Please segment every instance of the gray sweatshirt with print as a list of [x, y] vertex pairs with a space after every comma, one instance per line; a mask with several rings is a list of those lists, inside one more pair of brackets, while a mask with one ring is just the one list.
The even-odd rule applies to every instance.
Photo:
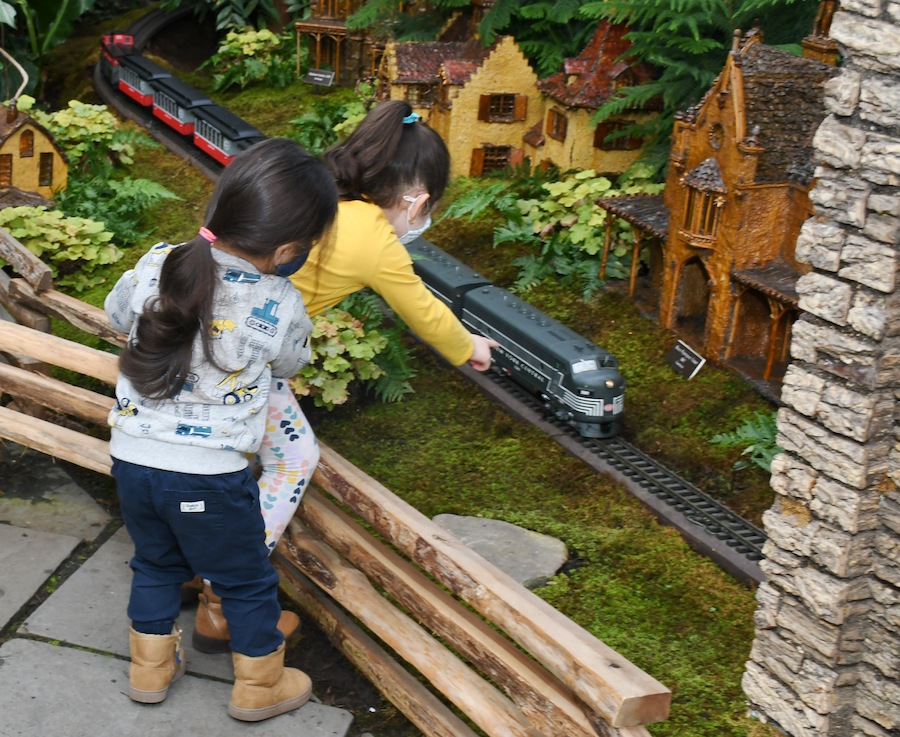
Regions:
[[[288, 279], [261, 273], [250, 262], [211, 247], [218, 269], [212, 321], [208, 328], [213, 337], [214, 358], [226, 371], [220, 370], [205, 360], [199, 334], [195, 340], [191, 370], [184, 388], [176, 396], [159, 400], [145, 398], [121, 372], [116, 387], [116, 404], [108, 416], [111, 429], [110, 453], [114, 458], [159, 469], [198, 474], [218, 474], [239, 470], [247, 466], [247, 454], [257, 450], [264, 434], [271, 379], [291, 377], [310, 360], [309, 336], [313, 328], [300, 295]], [[160, 242], [141, 258], [135, 268], [124, 273], [105, 300], [105, 309], [113, 327], [132, 336], [148, 299], [158, 294], [159, 271], [168, 254], [177, 247]]]

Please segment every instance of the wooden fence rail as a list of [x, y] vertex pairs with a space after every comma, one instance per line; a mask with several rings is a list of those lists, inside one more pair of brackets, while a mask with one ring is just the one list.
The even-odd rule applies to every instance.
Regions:
[[[284, 589], [328, 635], [333, 643], [428, 737], [648, 737], [644, 724], [667, 719], [671, 695], [664, 686], [480, 556], [325, 445], [311, 488], [272, 556]], [[50, 318], [62, 319], [118, 347], [124, 337], [110, 328], [103, 311], [54, 290], [48, 268], [0, 229], [0, 256], [19, 277], [0, 272], [0, 302], [12, 318], [0, 321], [0, 395], [11, 400], [0, 408], [0, 436], [103, 474], [110, 474], [106, 419], [114, 401], [109, 396], [51, 377], [53, 365], [114, 385], [117, 371], [116, 355], [50, 335]], [[416, 669], [417, 678], [400, 661]]]

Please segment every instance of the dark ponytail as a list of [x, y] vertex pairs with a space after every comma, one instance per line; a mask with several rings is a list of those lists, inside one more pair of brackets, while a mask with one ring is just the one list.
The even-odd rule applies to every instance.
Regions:
[[[240, 154], [226, 167], [217, 184], [207, 211], [206, 227], [231, 247], [252, 257], [264, 257], [282, 245], [295, 243], [300, 246], [298, 252], [308, 251], [316, 241], [324, 239], [336, 213], [338, 196], [334, 183], [326, 166], [292, 140], [275, 138], [258, 143]], [[210, 331], [215, 293], [219, 278], [210, 243], [199, 235], [185, 244], [175, 248], [166, 258], [161, 269], [158, 296], [148, 301], [138, 322], [134, 337], [126, 346], [120, 358], [120, 369], [143, 395], [152, 399], [171, 397], [180, 392], [188, 378], [193, 359], [194, 344], [199, 331], [204, 358], [219, 369], [228, 371], [215, 359]]]
[[422, 186], [430, 193], [432, 203], [437, 202], [443, 194], [449, 178], [450, 158], [446, 145], [435, 131], [419, 121], [403, 122], [409, 119], [413, 111], [408, 102], [393, 100], [379, 103], [348, 138], [325, 153], [323, 157], [334, 174], [341, 200], [366, 199], [381, 207], [393, 206], [404, 190], [416, 186]]

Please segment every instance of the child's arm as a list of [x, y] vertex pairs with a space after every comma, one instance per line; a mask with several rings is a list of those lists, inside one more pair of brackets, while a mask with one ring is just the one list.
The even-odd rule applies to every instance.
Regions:
[[286, 329], [279, 355], [270, 362], [273, 378], [289, 378], [294, 376], [311, 358], [310, 336], [312, 331], [312, 324], [307, 314], [299, 293], [287, 282], [286, 293], [283, 302], [293, 301], [291, 309], [292, 318]]
[[447, 306], [434, 296], [414, 271], [411, 259], [405, 247], [397, 239], [396, 244], [384, 250], [377, 267], [367, 281], [369, 286], [380, 295], [418, 337], [433, 347], [453, 365], [460, 365], [472, 359], [476, 348], [474, 338]]

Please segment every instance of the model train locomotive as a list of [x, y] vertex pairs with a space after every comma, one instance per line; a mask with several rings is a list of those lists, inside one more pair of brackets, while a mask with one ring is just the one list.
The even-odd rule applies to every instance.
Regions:
[[471, 331], [496, 340], [500, 347], [494, 351], [494, 369], [507, 376], [540, 398], [549, 412], [573, 426], [581, 436], [593, 438], [608, 438], [620, 432], [624, 406], [624, 380], [620, 373], [614, 356], [490, 281], [424, 239], [420, 238], [408, 245], [415, 269], [432, 292], [447, 305]]
[[[620, 433], [623, 413], [625, 383], [614, 356], [480, 275], [422, 238], [409, 245], [415, 269], [429, 289], [455, 313], [470, 331], [495, 339], [500, 347], [494, 353], [494, 368], [539, 398], [549, 412], [572, 426], [582, 437], [607, 438]], [[266, 137], [260, 131], [135, 51], [133, 35], [109, 32], [102, 39], [101, 72], [112, 88], [152, 111], [154, 116], [179, 134], [191, 137], [194, 145], [225, 166], [241, 151]]]

